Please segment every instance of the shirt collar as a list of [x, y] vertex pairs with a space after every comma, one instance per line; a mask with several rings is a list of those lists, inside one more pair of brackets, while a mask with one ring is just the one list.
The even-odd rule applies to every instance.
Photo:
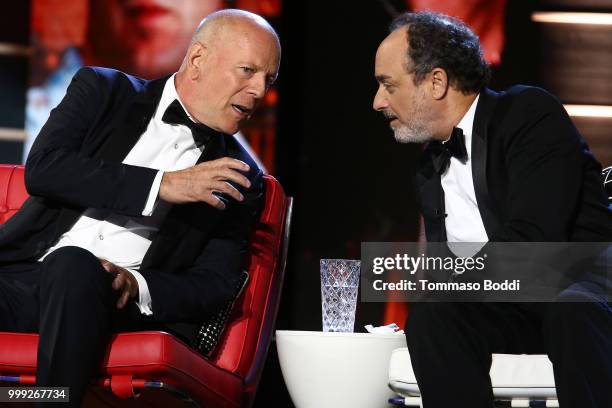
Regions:
[[190, 120], [191, 120], [195, 123], [197, 123], [190, 114], [186, 108], [183, 102], [176, 91], [175, 82], [176, 72], [166, 81], [155, 115], [155, 120], [161, 121], [164, 114], [169, 105], [176, 99], [181, 105], [185, 111]]
[[465, 141], [466, 149], [468, 155], [468, 159], [471, 155], [471, 137], [472, 135], [476, 109], [480, 94], [478, 94], [465, 114], [456, 126], [458, 128], [462, 129]]
[[464, 135], [471, 137], [473, 129], [473, 125], [475, 116], [476, 109], [480, 94], [479, 93], [472, 103], [468, 110], [456, 126], [457, 127], [462, 129]]

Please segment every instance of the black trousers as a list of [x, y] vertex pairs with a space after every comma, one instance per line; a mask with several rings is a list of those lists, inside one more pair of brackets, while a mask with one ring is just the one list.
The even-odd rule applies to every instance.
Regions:
[[413, 367], [425, 408], [491, 408], [494, 404], [489, 374], [492, 353], [525, 354], [548, 354], [553, 366], [558, 399], [561, 408], [597, 408], [612, 407], [612, 312], [609, 304], [592, 302], [588, 303], [559, 302], [555, 303], [422, 303], [412, 304], [406, 324], [406, 336]]
[[[157, 328], [154, 318], [142, 315], [133, 301], [120, 310], [115, 307], [120, 293], [112, 289], [112, 276], [103, 269], [99, 260], [92, 253], [77, 247], [64, 247], [53, 252], [42, 262], [24, 263], [0, 266], [0, 331], [26, 332], [39, 332], [39, 340], [36, 381], [38, 386], [57, 386], [70, 387], [70, 404], [57, 404], [63, 407], [80, 407], [85, 391], [99, 368], [111, 334], [117, 331], [142, 330]], [[43, 403], [42, 407], [50, 407], [50, 403]]]

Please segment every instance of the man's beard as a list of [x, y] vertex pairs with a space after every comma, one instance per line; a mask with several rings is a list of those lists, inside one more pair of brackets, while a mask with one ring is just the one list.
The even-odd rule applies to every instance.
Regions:
[[394, 132], [394, 137], [397, 142], [405, 144], [408, 143], [424, 143], [433, 139], [433, 135], [431, 129], [426, 125], [427, 121], [424, 119], [428, 116], [423, 102], [424, 95], [415, 95], [412, 101], [413, 111], [406, 123], [401, 122], [398, 117], [399, 125], [391, 128]]
[[397, 142], [405, 144], [408, 143], [424, 143], [432, 140], [433, 136], [431, 132], [427, 127], [423, 125], [418, 123], [413, 122], [408, 124], [401, 124], [393, 129], [394, 133], [394, 137]]

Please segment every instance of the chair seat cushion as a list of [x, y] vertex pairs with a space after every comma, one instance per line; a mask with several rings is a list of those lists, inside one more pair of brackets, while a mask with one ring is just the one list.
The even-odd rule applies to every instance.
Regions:
[[[215, 402], [219, 407], [236, 406], [228, 401], [227, 396], [234, 396], [233, 401], [241, 400], [243, 380], [236, 375], [215, 366], [175, 337], [166, 332], [131, 332], [114, 335], [107, 351], [101, 372], [104, 378], [121, 375], [131, 375], [135, 378], [143, 378], [160, 381], [176, 386], [185, 391], [193, 397]], [[0, 374], [35, 374], [38, 334], [0, 333]]]
[[[494, 394], [498, 398], [526, 397], [539, 398], [556, 398], [556, 393], [552, 365], [550, 361], [546, 355], [525, 355], [493, 354], [490, 373]], [[392, 352], [389, 367], [389, 387], [399, 394], [407, 396], [419, 395], [417, 383], [411, 365], [410, 356], [407, 348], [399, 348]]]

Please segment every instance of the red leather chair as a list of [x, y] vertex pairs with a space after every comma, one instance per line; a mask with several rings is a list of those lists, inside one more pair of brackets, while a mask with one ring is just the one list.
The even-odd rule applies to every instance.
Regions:
[[[246, 407], [252, 405], [271, 339], [281, 293], [288, 243], [292, 205], [292, 198], [287, 198], [278, 181], [267, 174], [264, 178], [266, 184], [265, 205], [258, 224], [251, 238], [247, 261], [249, 277], [247, 285], [235, 304], [228, 323], [212, 356], [208, 359], [195, 352], [177, 338], [165, 332], [139, 332], [121, 333], [113, 336], [100, 372], [99, 385], [109, 388], [116, 397], [126, 398], [141, 394], [140, 398], [127, 402], [114, 397], [109, 392], [93, 387], [86, 398], [84, 406], [168, 406], [176, 395], [196, 406], [215, 407]], [[33, 384], [35, 380], [38, 335], [34, 334], [0, 333], [0, 381], [16, 381], [21, 384]], [[0, 165], [0, 223], [4, 222], [16, 212], [27, 197], [23, 181], [24, 169], [20, 166]], [[171, 393], [159, 392], [159, 388], [165, 389]]]

